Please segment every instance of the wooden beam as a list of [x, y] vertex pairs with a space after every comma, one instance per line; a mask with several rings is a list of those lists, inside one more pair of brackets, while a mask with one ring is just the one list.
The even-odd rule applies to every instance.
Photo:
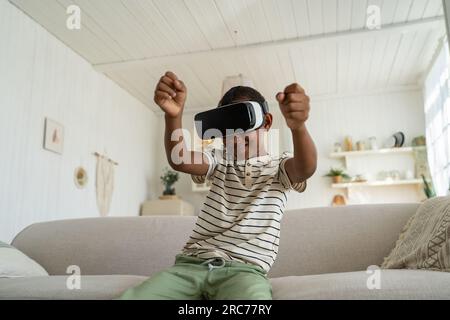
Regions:
[[215, 55], [238, 55], [244, 53], [257, 53], [263, 50], [290, 48], [296, 48], [308, 45], [320, 43], [328, 43], [331, 41], [340, 41], [350, 39], [358, 39], [365, 38], [369, 36], [376, 37], [380, 37], [395, 34], [407, 33], [412, 32], [426, 28], [433, 29], [444, 25], [445, 20], [443, 15], [438, 17], [429, 18], [403, 23], [392, 24], [383, 27], [379, 30], [362, 29], [312, 36], [253, 44], [237, 47], [231, 47], [205, 51], [201, 51], [172, 55], [134, 60], [120, 61], [94, 65], [95, 69], [101, 72], [116, 71], [127, 69], [139, 68], [143, 66], [148, 67], [156, 66], [164, 64], [187, 63], [191, 61], [200, 61]]

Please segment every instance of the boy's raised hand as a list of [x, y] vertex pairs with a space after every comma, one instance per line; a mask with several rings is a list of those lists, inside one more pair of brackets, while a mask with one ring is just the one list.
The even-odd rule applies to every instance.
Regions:
[[299, 84], [295, 83], [286, 87], [283, 92], [277, 93], [276, 98], [279, 103], [281, 111], [286, 120], [288, 127], [292, 130], [294, 130], [302, 128], [309, 117], [310, 105], [310, 98], [306, 94], [304, 90]]
[[156, 87], [155, 91], [154, 102], [165, 112], [167, 116], [175, 118], [181, 115], [183, 110], [186, 99], [187, 93], [186, 87], [182, 81], [172, 72], [168, 71], [160, 79]]

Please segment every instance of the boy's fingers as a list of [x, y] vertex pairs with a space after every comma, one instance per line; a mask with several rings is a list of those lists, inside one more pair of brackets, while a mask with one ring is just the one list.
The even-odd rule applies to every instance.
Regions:
[[172, 88], [165, 84], [165, 83], [162, 82], [158, 85], [157, 90], [165, 92], [169, 94], [170, 96], [175, 97], [176, 95], [176, 91], [172, 89]]
[[167, 71], [165, 75], [166, 76], [168, 77], [174, 81], [178, 80], [178, 78], [173, 72], [169, 71]]
[[176, 80], [174, 83], [175, 87], [178, 91], [185, 92], [186, 90], [186, 88], [184, 84], [181, 80]]
[[309, 109], [308, 106], [303, 103], [299, 102], [295, 103], [291, 103], [284, 106], [284, 110], [287, 112], [304, 111], [308, 110]]
[[285, 94], [280, 92], [280, 94], [279, 92], [276, 96], [277, 101], [280, 103], [282, 103], [285, 98]]
[[291, 94], [286, 94], [286, 96], [285, 103], [289, 103], [302, 102], [304, 97], [302, 94], [297, 94], [289, 93]]
[[291, 93], [286, 95], [286, 103], [293, 102], [309, 102], [309, 97], [304, 94], [300, 93]]
[[163, 76], [162, 78], [161, 76], [160, 83], [163, 83], [171, 87], [174, 85], [174, 80], [167, 76]]
[[157, 90], [155, 93], [155, 100], [158, 99], [171, 99], [171, 96], [166, 92], [165, 91]]
[[288, 94], [291, 93], [305, 93], [305, 91], [299, 84], [295, 83], [293, 83], [285, 88], [284, 93]]
[[284, 91], [277, 94], [276, 98], [279, 103], [284, 103], [284, 104], [292, 102], [309, 102], [309, 98], [305, 93], [304, 89], [299, 85], [295, 83], [286, 87]]
[[176, 75], [170, 72], [168, 72], [160, 79], [160, 83], [163, 83], [170, 87], [171, 89], [175, 89], [179, 91], [185, 92], [186, 90], [186, 88], [183, 82], [176, 77]]
[[307, 110], [305, 109], [294, 109], [285, 113], [288, 114], [286, 115], [292, 116], [299, 113], [304, 114], [308, 113], [307, 112]]
[[286, 118], [291, 120], [293, 119], [306, 120], [308, 117], [307, 113], [303, 111], [298, 111], [294, 112], [291, 112], [286, 115]]

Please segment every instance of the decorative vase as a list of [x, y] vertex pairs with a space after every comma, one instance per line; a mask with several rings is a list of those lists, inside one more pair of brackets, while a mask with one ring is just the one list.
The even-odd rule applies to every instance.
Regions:
[[333, 183], [337, 184], [342, 182], [342, 176], [333, 176], [332, 179]]
[[351, 136], [346, 136], [344, 140], [345, 151], [350, 152], [354, 150], [353, 145], [353, 141]]
[[163, 191], [163, 195], [158, 198], [161, 200], [177, 200], [181, 198], [176, 195], [175, 189], [170, 186], [166, 186], [165, 190]]
[[165, 196], [169, 196], [176, 195], [175, 188], [173, 188], [170, 186], [166, 186], [165, 190], [163, 191], [163, 195]]

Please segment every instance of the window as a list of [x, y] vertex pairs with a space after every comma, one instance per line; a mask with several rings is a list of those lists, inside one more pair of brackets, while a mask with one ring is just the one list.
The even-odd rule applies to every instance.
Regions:
[[428, 160], [435, 190], [438, 196], [444, 196], [449, 194], [450, 182], [450, 86], [449, 78], [450, 58], [449, 47], [447, 39], [443, 39], [442, 43], [431, 68], [425, 79], [424, 90], [426, 129], [426, 133], [428, 149]]

